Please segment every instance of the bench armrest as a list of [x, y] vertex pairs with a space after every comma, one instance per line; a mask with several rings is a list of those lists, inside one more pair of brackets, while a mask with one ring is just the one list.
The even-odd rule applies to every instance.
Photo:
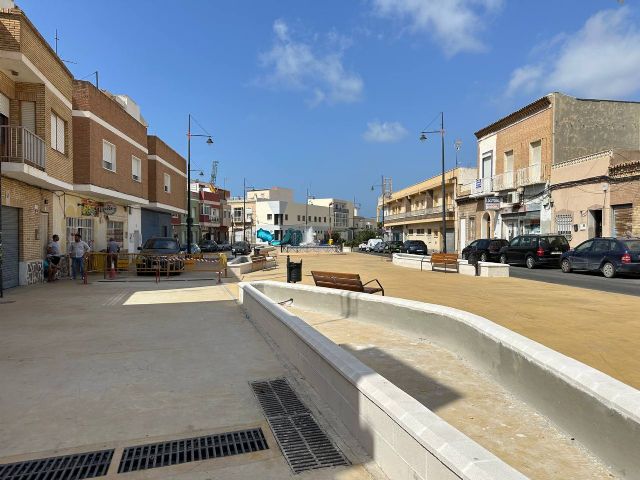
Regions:
[[379, 279], [374, 279], [367, 282], [362, 285], [365, 286], [373, 282], [376, 282], [380, 288], [383, 296], [384, 296], [384, 289], [383, 287], [378, 280]]

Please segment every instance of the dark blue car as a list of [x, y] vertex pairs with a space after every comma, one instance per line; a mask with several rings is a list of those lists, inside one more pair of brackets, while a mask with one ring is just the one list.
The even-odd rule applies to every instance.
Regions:
[[575, 270], [590, 271], [601, 271], [605, 277], [611, 278], [621, 273], [626, 274], [640, 274], [640, 239], [634, 238], [623, 239], [611, 238], [596, 238], [585, 241], [574, 248], [562, 254], [561, 259], [561, 267], [563, 272], [568, 273]]

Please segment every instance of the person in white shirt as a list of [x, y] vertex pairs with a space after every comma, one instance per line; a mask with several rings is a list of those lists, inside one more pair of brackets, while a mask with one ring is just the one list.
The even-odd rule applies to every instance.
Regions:
[[81, 236], [78, 232], [74, 237], [74, 242], [70, 242], [69, 251], [72, 261], [72, 274], [74, 281], [77, 277], [78, 270], [80, 273], [81, 278], [84, 278], [85, 273], [84, 270], [84, 257], [90, 250], [89, 245], [81, 239]]
[[61, 255], [61, 248], [59, 242], [59, 235], [52, 235], [52, 241], [48, 244], [47, 251], [47, 255], [49, 263], [48, 276], [48, 281], [51, 282], [55, 280], [55, 275], [57, 271]]

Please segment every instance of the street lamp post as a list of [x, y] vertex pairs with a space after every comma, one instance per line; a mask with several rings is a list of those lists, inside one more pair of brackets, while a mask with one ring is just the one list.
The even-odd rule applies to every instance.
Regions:
[[384, 202], [386, 197], [391, 194], [391, 188], [387, 193], [387, 185], [390, 181], [389, 177], [386, 180], [383, 174], [381, 177], [381, 185], [371, 185], [371, 191], [374, 191], [376, 186], [380, 186], [381, 190], [381, 217], [382, 231], [382, 235], [383, 241], [385, 238], [385, 217]]
[[332, 237], [332, 223], [331, 210], [331, 206], [335, 204], [332, 202], [330, 202], [329, 205], [329, 241]]
[[[246, 241], [246, 221], [247, 217], [246, 210], [246, 198], [247, 188], [252, 188], [250, 189], [256, 188], [251, 186], [247, 187], [246, 184], [246, 178], [243, 178], [243, 220], [242, 224], [243, 228], [243, 241], [247, 242]], [[252, 235], [252, 228], [253, 218], [252, 216], [252, 221], [250, 225], [251, 233], [251, 237]]]
[[427, 134], [440, 133], [441, 137], [441, 170], [442, 198], [442, 250], [445, 254], [447, 252], [446, 241], [446, 202], [445, 179], [445, 146], [444, 139], [445, 135], [444, 124], [444, 113], [441, 111], [441, 129], [432, 131], [422, 131], [419, 140], [423, 141], [427, 140]]
[[190, 170], [191, 162], [191, 137], [207, 137], [206, 143], [210, 145], [213, 144], [213, 140], [209, 134], [191, 134], [191, 114], [188, 114], [188, 131], [187, 135], [188, 139], [188, 151], [187, 168], [188, 172], [187, 193], [187, 254], [191, 254], [192, 236], [192, 229], [193, 219], [191, 209], [191, 168]]

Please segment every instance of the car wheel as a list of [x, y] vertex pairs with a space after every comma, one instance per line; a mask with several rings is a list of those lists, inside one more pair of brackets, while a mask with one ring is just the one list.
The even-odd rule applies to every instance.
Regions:
[[534, 256], [528, 256], [525, 262], [528, 269], [531, 269], [535, 268], [536, 265], [535, 260], [533, 257]]
[[480, 261], [482, 262], [486, 262], [487, 260], [487, 253], [485, 252], [483, 252], [480, 257]]
[[570, 262], [568, 259], [564, 259], [561, 263], [561, 268], [562, 272], [566, 273], [570, 273], [572, 270]]
[[612, 278], [616, 275], [615, 266], [610, 262], [606, 262], [602, 267], [601, 269], [603, 274], [606, 278]]
[[500, 263], [502, 264], [506, 264], [508, 263], [507, 259], [507, 255], [503, 253], [503, 254], [500, 255]]

